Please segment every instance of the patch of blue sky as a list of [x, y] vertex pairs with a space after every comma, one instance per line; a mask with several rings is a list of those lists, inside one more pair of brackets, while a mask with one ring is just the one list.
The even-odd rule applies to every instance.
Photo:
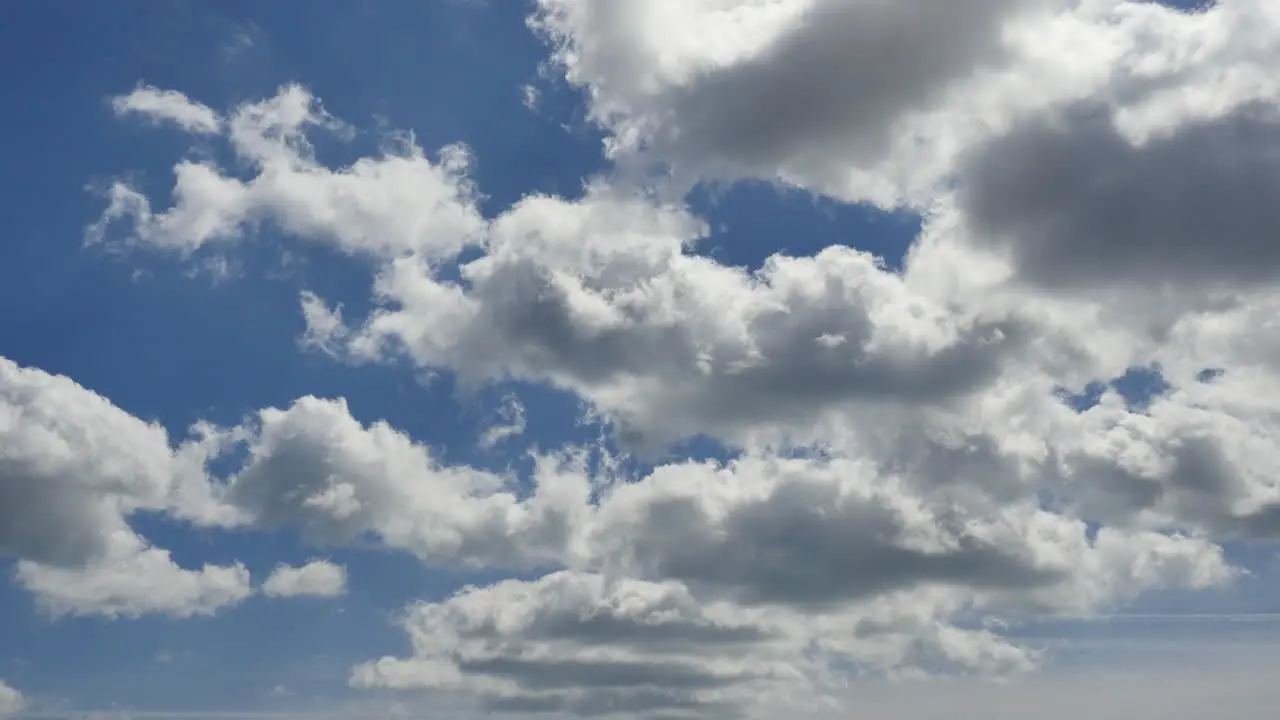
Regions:
[[887, 212], [869, 205], [840, 203], [802, 191], [762, 182], [742, 182], [727, 186], [706, 186], [695, 189], [690, 198], [691, 207], [709, 222], [711, 234], [697, 249], [724, 264], [757, 269], [769, 255], [810, 256], [829, 246], [842, 244], [879, 256], [888, 268], [900, 269], [907, 251], [920, 230], [921, 217], [907, 211]]
[[1097, 405], [1109, 388], [1124, 400], [1128, 409], [1135, 412], [1141, 412], [1156, 398], [1172, 389], [1159, 366], [1132, 366], [1124, 374], [1106, 381], [1096, 380], [1075, 391], [1063, 387], [1058, 390], [1059, 397], [1069, 406], [1078, 412], [1083, 412]]

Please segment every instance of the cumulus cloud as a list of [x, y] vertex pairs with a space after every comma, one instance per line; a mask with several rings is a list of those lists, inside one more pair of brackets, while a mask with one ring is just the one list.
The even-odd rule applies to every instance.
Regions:
[[736, 688], [786, 683], [795, 673], [771, 660], [796, 655], [794, 639], [733, 617], [732, 608], [700, 605], [682, 586], [623, 580], [613, 584], [596, 575], [557, 573], [533, 582], [507, 581], [485, 588], [469, 589], [441, 603], [411, 607], [403, 623], [413, 642], [414, 656], [408, 659], [385, 658], [355, 668], [351, 681], [356, 685], [401, 688], [468, 689], [481, 694], [488, 709], [514, 711], [566, 711], [581, 715], [671, 712], [726, 707]]
[[274, 597], [296, 597], [303, 596], [326, 597], [336, 597], [346, 593], [347, 579], [346, 567], [324, 560], [316, 560], [299, 567], [283, 565], [277, 566], [263, 583], [261, 589], [264, 594]]
[[611, 133], [610, 148], [616, 157], [669, 164], [693, 177], [755, 177], [797, 184], [846, 199], [892, 205], [930, 187], [943, 174], [953, 153], [1009, 114], [1082, 91], [1105, 72], [1105, 57], [1079, 56], [1073, 68], [1046, 66], [1042, 58], [1072, 39], [1072, 29], [1052, 15], [1069, 4], [1052, 0], [984, 0], [959, 6], [922, 2], [813, 2], [809, 0], [704, 2], [680, 3], [658, 0], [600, 4], [579, 0], [542, 0], [531, 23], [553, 42], [553, 60], [567, 81], [588, 91], [590, 116]]
[[1010, 255], [1021, 279], [1052, 289], [1128, 285], [1146, 287], [1203, 285], [1218, 290], [1269, 282], [1275, 277], [1277, 258], [1270, 232], [1280, 221], [1273, 199], [1280, 193], [1280, 155], [1275, 151], [1280, 128], [1275, 106], [1248, 107], [1213, 120], [1198, 120], [1137, 145], [1125, 138], [1106, 109], [1081, 107], [1039, 117], [975, 151], [959, 185], [960, 203], [974, 238]]
[[1191, 384], [1152, 401], [1143, 411], [1130, 410], [1115, 392], [1105, 393], [1098, 404], [1062, 428], [1066, 434], [1054, 445], [1058, 456], [1050, 469], [1066, 496], [1078, 505], [1081, 512], [1105, 522], [1145, 524], [1150, 527], [1185, 527], [1223, 538], [1276, 538], [1280, 533], [1280, 486], [1276, 482], [1276, 451], [1280, 444], [1280, 434], [1271, 414], [1251, 398], [1262, 387], [1273, 387], [1273, 381], [1262, 385], [1256, 379], [1223, 377], [1220, 382]]
[[[1082, 612], [1149, 586], [1209, 586], [1231, 577], [1216, 546], [1190, 538], [1102, 531], [1092, 538], [1085, 524], [1026, 504], [1009, 506], [993, 514], [968, 516], [961, 507], [909, 491], [894, 477], [877, 476], [869, 464], [842, 460], [793, 460], [746, 457], [724, 468], [690, 464], [661, 467], [644, 482], [616, 487], [600, 504], [599, 538], [591, 545], [601, 549], [603, 567], [625, 574], [676, 579], [692, 584], [705, 595], [724, 596], [746, 604], [770, 603], [809, 607], [847, 603], [900, 590], [930, 585], [952, 585], [977, 592], [995, 602], [1029, 603]], [[1146, 570], [1142, 576], [1131, 572], [1136, 557]]]
[[1229, 581], [1234, 573], [1216, 546], [1201, 539], [1152, 532], [1104, 530], [1092, 536], [1084, 523], [1031, 507], [1014, 508], [995, 517], [965, 516], [953, 507], [933, 504], [850, 463], [753, 457], [722, 468], [686, 463], [662, 467], [644, 478], [604, 490], [590, 520], [584, 558], [566, 558], [572, 570], [465, 591], [447, 601], [412, 606], [404, 622], [414, 646], [411, 657], [373, 660], [354, 669], [352, 682], [360, 687], [463, 689], [478, 694], [490, 710], [713, 717], [747, 711], [763, 697], [829, 698], [840, 685], [840, 665], [869, 673], [966, 672], [1010, 675], [1036, 667], [1040, 652], [950, 620], [961, 607], [998, 617], [1004, 613], [1089, 614], [1152, 589], [1171, 587], [1203, 588]]
[[562, 471], [554, 461], [541, 464], [536, 491], [529, 497], [520, 497], [511, 479], [466, 466], [448, 466], [438, 461], [430, 449], [381, 421], [366, 426], [351, 416], [344, 401], [306, 397], [286, 409], [264, 408], [250, 424], [227, 431], [230, 443], [239, 437], [248, 459], [226, 482], [226, 502], [258, 528], [292, 530], [318, 545], [345, 545], [372, 533], [386, 546], [410, 552], [436, 565], [527, 567], [562, 558], [567, 551], [591, 490], [586, 478]]
[[600, 4], [579, 0], [541, 0], [530, 23], [551, 41], [553, 62], [569, 83], [586, 91], [590, 116], [610, 134], [607, 146], [617, 160], [669, 165], [692, 181], [709, 178], [757, 178], [793, 184], [847, 200], [882, 204], [925, 203], [948, 179], [957, 156], [997, 131], [1065, 102], [1091, 99], [1113, 103], [1133, 137], [1160, 133], [1188, 119], [1213, 117], [1243, 103], [1277, 97], [1274, 77], [1264, 69], [1277, 58], [1277, 18], [1266, 0], [1231, 0], [1192, 14], [1158, 4], [1125, 0], [986, 0], [955, 8], [924, 2], [813, 2], [809, 0], [679, 2], [648, 0]]
[[[1016, 316], [982, 318], [949, 312], [910, 291], [867, 253], [832, 247], [813, 258], [773, 257], [755, 274], [679, 250], [697, 226], [681, 211], [593, 194], [578, 204], [547, 198], [529, 199], [497, 220], [489, 254], [460, 268], [469, 286], [439, 281], [423, 263], [407, 260], [390, 265], [379, 280], [379, 292], [390, 307], [373, 315], [349, 341], [354, 354], [376, 355], [401, 348], [422, 365], [454, 370], [470, 382], [513, 376], [556, 384], [589, 400], [638, 443], [660, 443], [703, 432], [728, 439], [770, 422], [801, 425], [832, 406], [853, 401], [909, 403], [959, 396], [974, 391], [997, 374], [1024, 338]], [[585, 245], [594, 257], [575, 258], [565, 251]], [[538, 247], [537, 237], [564, 247]]]
[[[157, 213], [148, 198], [126, 183], [117, 181], [108, 190], [109, 208], [86, 232], [87, 242], [103, 241], [112, 222], [129, 221], [129, 233], [121, 242], [188, 254], [210, 245], [232, 243], [267, 222], [295, 237], [322, 237], [352, 255], [392, 256], [414, 251], [448, 255], [462, 248], [483, 225], [464, 177], [469, 160], [465, 147], [444, 148], [433, 163], [409, 136], [391, 139], [383, 156], [363, 159], [335, 173], [317, 164], [304, 132], [311, 129], [340, 133], [346, 127], [329, 116], [304, 87], [291, 85], [282, 87], [276, 97], [238, 107], [226, 119], [225, 135], [238, 160], [259, 171], [254, 181], [245, 182], [224, 173], [211, 161], [183, 160], [174, 166], [175, 184], [171, 207]], [[171, 92], [174, 104], [193, 106], [183, 95]]]
[[180, 618], [211, 615], [244, 600], [252, 593], [250, 573], [243, 565], [219, 566], [207, 564], [196, 570], [184, 569], [174, 562], [168, 551], [150, 546], [133, 535], [124, 539], [120, 550], [108, 556], [100, 563], [81, 568], [64, 568], [23, 561], [19, 562], [17, 576], [20, 583], [35, 595], [41, 608], [53, 617], [99, 615], [109, 618], [133, 618], [152, 613], [164, 614]]
[[248, 573], [240, 566], [183, 569], [176, 565], [166, 551], [150, 545], [130, 528], [128, 515], [144, 510], [168, 513], [178, 519], [209, 525], [235, 522], [234, 513], [218, 503], [202, 469], [207, 448], [198, 436], [174, 449], [162, 427], [143, 422], [66, 377], [52, 375], [0, 358], [0, 553], [19, 559], [17, 579], [52, 613], [131, 615], [157, 611], [177, 615], [204, 614], [248, 596]]

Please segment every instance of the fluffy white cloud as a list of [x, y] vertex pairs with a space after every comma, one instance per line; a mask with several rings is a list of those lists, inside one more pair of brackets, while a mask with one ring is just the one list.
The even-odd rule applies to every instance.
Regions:
[[206, 613], [243, 599], [249, 594], [248, 573], [241, 567], [206, 567], [195, 571], [178, 567], [164, 550], [152, 547], [129, 527], [128, 515], [139, 510], [157, 511], [200, 524], [235, 523], [234, 513], [218, 503], [202, 469], [208, 449], [198, 436], [174, 449], [162, 427], [141, 421], [66, 377], [52, 375], [0, 358], [0, 553], [20, 559], [17, 577], [51, 613], [126, 615], [159, 612], [181, 615]]
[[22, 695], [16, 690], [0, 681], [0, 719], [6, 719], [14, 716], [22, 710], [25, 703]]
[[936, 668], [961, 666], [999, 671], [1025, 670], [1031, 656], [1026, 651], [1001, 643], [988, 632], [965, 630], [939, 623], [927, 608], [901, 596], [896, 605], [868, 606], [845, 616], [815, 619], [776, 609], [750, 609], [699, 599], [678, 582], [657, 583], [562, 571], [531, 582], [509, 580], [484, 588], [469, 588], [445, 601], [411, 606], [402, 622], [414, 646], [410, 658], [384, 658], [355, 667], [350, 682], [359, 687], [469, 691], [479, 696], [486, 711], [565, 712], [583, 716], [680, 717], [740, 716], [758, 710], [763, 699], [793, 711], [818, 710], [830, 704], [844, 682], [829, 664], [837, 657], [844, 662], [886, 663], [896, 660], [912, 668], [929, 661]]
[[206, 564], [197, 570], [185, 569], [177, 565], [166, 550], [149, 546], [134, 535], [119, 537], [121, 547], [98, 562], [82, 568], [67, 568], [20, 561], [17, 573], [18, 581], [35, 595], [41, 608], [53, 617], [68, 615], [99, 615], [111, 618], [135, 618], [145, 614], [158, 613], [178, 617], [206, 616], [244, 601], [252, 593], [250, 573], [243, 565], [219, 566]]
[[285, 565], [277, 566], [263, 583], [261, 589], [264, 594], [274, 597], [297, 597], [301, 596], [330, 597], [340, 596], [346, 592], [347, 580], [346, 568], [325, 560], [314, 560], [298, 568]]
[[[1070, 23], [1053, 13], [1070, 5], [1058, 0], [984, 0], [958, 5], [915, 1], [828, 2], [809, 0], [706, 0], [692, 3], [667, 0], [597, 3], [586, 0], [541, 0], [533, 22], [554, 44], [553, 59], [570, 83], [587, 91], [591, 117], [610, 132], [610, 149], [618, 159], [672, 164], [677, 172], [700, 177], [756, 177], [794, 183], [844, 198], [891, 204], [926, 190], [945, 173], [954, 154], [997, 122], [1061, 96], [1081, 92], [1106, 74], [1106, 54], [1073, 52], [1070, 68], [1047, 60], [1077, 38]], [[1095, 40], [1084, 47], [1092, 51], [1111, 50]]]
[[403, 622], [413, 643], [414, 655], [408, 659], [387, 658], [355, 668], [351, 681], [356, 685], [401, 688], [466, 689], [480, 694], [489, 710], [570, 712], [581, 715], [634, 714], [727, 708], [744, 701], [738, 694], [745, 688], [753, 694], [795, 680], [798, 672], [785, 661], [802, 662], [795, 639], [782, 628], [768, 628], [748, 618], [736, 618], [734, 608], [699, 603], [677, 583], [654, 584], [630, 580], [611, 582], [597, 575], [557, 573], [533, 582], [507, 581], [485, 588], [468, 589], [444, 602], [411, 607]]
[[950, 174], [957, 156], [992, 133], [1061, 103], [1089, 99], [1115, 105], [1129, 134], [1142, 137], [1252, 101], [1275, 98], [1279, 87], [1267, 68], [1280, 56], [1275, 9], [1265, 0], [1226, 0], [1198, 13], [1179, 12], [1156, 3], [1121, 0], [984, 0], [956, 6], [919, 1], [736, 0], [591, 2], [587, 0], [540, 0], [532, 24], [552, 41], [554, 62], [568, 82], [586, 91], [591, 117], [611, 134], [607, 146], [619, 161], [669, 164], [689, 179], [753, 177], [795, 184], [847, 200], [869, 200], [883, 205], [925, 201]]
[[[453, 370], [468, 384], [511, 376], [554, 384], [577, 393], [617, 425], [629, 444], [652, 446], [700, 433], [736, 440], [768, 428], [796, 429], [821, 418], [827, 410], [854, 402], [910, 404], [963, 396], [993, 379], [1025, 343], [1025, 329], [1013, 313], [980, 318], [914, 293], [868, 254], [834, 246], [811, 258], [773, 257], [756, 273], [728, 267], [686, 250], [702, 233], [702, 226], [681, 207], [656, 205], [598, 186], [577, 203], [543, 196], [528, 198], [492, 222], [486, 254], [460, 268], [465, 285], [438, 279], [429, 264], [410, 257], [390, 263], [378, 279], [377, 292], [387, 306], [355, 330], [342, 329], [350, 355], [360, 360], [402, 350], [423, 366]], [[335, 334], [314, 322], [308, 336]]]
[[1084, 522], [1043, 510], [1031, 503], [1012, 504], [990, 513], [971, 514], [947, 497], [913, 493], [900, 477], [878, 475], [871, 462], [841, 459], [788, 459], [746, 456], [722, 468], [702, 463], [663, 466], [642, 482], [614, 487], [602, 498], [592, 547], [602, 568], [624, 575], [682, 580], [706, 596], [724, 597], [746, 604], [779, 604], [810, 608], [837, 606], [905, 589], [949, 585], [977, 593], [993, 603], [1028, 604], [1047, 609], [1083, 613], [1151, 586], [1208, 586], [1231, 577], [1218, 548], [1201, 540], [1150, 533], [1128, 533], [1105, 528], [1092, 536]]
[[140, 85], [130, 93], [112, 98], [111, 103], [113, 110], [118, 116], [139, 115], [147, 118], [153, 122], [172, 122], [185, 131], [200, 134], [214, 134], [221, 130], [222, 120], [212, 108], [191, 100], [179, 92], [168, 90], [161, 90], [151, 86]]
[[322, 545], [351, 543], [370, 533], [387, 546], [407, 551], [436, 564], [522, 567], [557, 561], [567, 553], [581, 514], [585, 513], [591, 488], [584, 477], [567, 472], [550, 460], [541, 464], [536, 489], [530, 497], [519, 497], [512, 479], [468, 467], [441, 465], [427, 448], [380, 421], [366, 427], [350, 415], [344, 401], [301, 398], [287, 409], [263, 409], [251, 424], [227, 431], [228, 442], [241, 441], [249, 459], [226, 483], [226, 501], [258, 528], [294, 530], [310, 541]]
[[[322, 237], [349, 254], [392, 256], [413, 251], [446, 256], [459, 251], [483, 225], [463, 177], [468, 163], [467, 150], [459, 146], [443, 149], [434, 164], [408, 136], [391, 139], [383, 156], [361, 160], [335, 173], [317, 164], [304, 134], [309, 128], [341, 133], [346, 127], [329, 116], [305, 88], [290, 84], [269, 100], [242, 105], [227, 117], [224, 132], [238, 160], [259, 171], [249, 183], [224, 174], [210, 161], [183, 160], [174, 167], [175, 180], [172, 207], [156, 213], [148, 199], [126, 183], [118, 182], [109, 189], [110, 207], [85, 235], [89, 242], [102, 241], [111, 223], [127, 219], [131, 225], [127, 243], [190, 254], [209, 244], [233, 242], [267, 222], [296, 237]], [[175, 103], [193, 105], [183, 95], [170, 91]]]

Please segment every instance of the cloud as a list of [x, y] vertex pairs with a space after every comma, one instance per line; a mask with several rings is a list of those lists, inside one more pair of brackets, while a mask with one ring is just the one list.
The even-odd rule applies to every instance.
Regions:
[[263, 409], [251, 425], [228, 432], [241, 438], [249, 460], [226, 482], [226, 501], [259, 529], [293, 529], [309, 541], [322, 545], [342, 545], [372, 533], [388, 547], [406, 550], [433, 564], [520, 567], [560, 559], [565, 553], [590, 491], [587, 481], [546, 465], [534, 495], [521, 500], [507, 478], [469, 467], [442, 465], [429, 449], [381, 421], [365, 427], [350, 415], [345, 401], [301, 398], [286, 410]]
[[111, 99], [112, 109], [117, 116], [140, 115], [155, 123], [170, 122], [187, 132], [198, 134], [217, 134], [222, 128], [222, 119], [212, 108], [191, 100], [180, 92], [159, 89], [151, 86], [140, 85], [131, 92]]
[[19, 563], [17, 574], [19, 582], [36, 596], [39, 606], [52, 617], [98, 615], [110, 618], [136, 618], [145, 614], [158, 613], [180, 618], [210, 615], [246, 600], [252, 593], [250, 573], [243, 565], [219, 566], [207, 564], [198, 570], [180, 568], [172, 559], [168, 551], [146, 545], [134, 536], [128, 540], [117, 554], [110, 555], [100, 563], [81, 569], [53, 567], [25, 561]]
[[[1059, 96], [1077, 93], [1105, 71], [1105, 58], [1075, 56], [1069, 71], [1041, 62], [1068, 33], [1052, 12], [1069, 5], [1055, 0], [985, 0], [958, 6], [921, 2], [816, 3], [805, 0], [674, 3], [667, 0], [643, 0], [603, 5], [582, 0], [541, 0], [531, 23], [551, 40], [554, 64], [568, 82], [587, 91], [590, 116], [611, 134], [608, 147], [619, 159], [668, 164], [693, 179], [750, 177], [793, 183], [849, 200], [870, 200], [887, 206], [929, 188], [945, 171], [954, 152], [983, 133], [987, 124]], [[1034, 34], [1040, 46], [1027, 44]]]
[[1109, 523], [1141, 522], [1149, 526], [1192, 528], [1219, 538], [1274, 539], [1280, 535], [1280, 487], [1276, 484], [1275, 452], [1280, 440], [1277, 426], [1260, 403], [1240, 402], [1240, 396], [1250, 396], [1273, 383], [1260, 384], [1249, 377], [1225, 378], [1211, 386], [1190, 385], [1153, 400], [1143, 412], [1130, 411], [1113, 391], [1104, 395], [1099, 404], [1062, 429], [1068, 433], [1054, 445], [1059, 459], [1051, 467], [1066, 497], [1079, 504], [1079, 512]]
[[602, 715], [628, 711], [637, 715], [725, 706], [723, 695], [738, 686], [765, 685], [789, 679], [782, 668], [770, 666], [769, 656], [795, 652], [792, 641], [726, 615], [726, 607], [702, 606], [679, 585], [622, 581], [612, 584], [598, 576], [559, 572], [534, 582], [507, 581], [485, 588], [469, 589], [442, 603], [418, 605], [410, 609], [403, 623], [414, 643], [414, 657], [407, 659], [386, 658], [355, 668], [351, 681], [356, 685], [404, 688], [469, 689], [480, 694], [489, 710], [566, 711], [582, 715]]
[[[1092, 538], [1084, 523], [1027, 505], [1013, 505], [988, 515], [969, 516], [961, 507], [912, 492], [893, 477], [878, 476], [868, 464], [854, 460], [789, 460], [765, 456], [743, 458], [724, 468], [688, 463], [661, 467], [643, 482], [619, 486], [601, 501], [597, 542], [603, 567], [632, 576], [679, 579], [708, 594], [751, 604], [764, 603], [821, 608], [927, 585], [953, 585], [991, 598], [993, 602], [1027, 603], [1083, 612], [1119, 597], [1129, 597], [1146, 585], [1210, 586], [1231, 577], [1217, 547], [1193, 539], [1150, 534], [1128, 534], [1105, 529]], [[1131, 572], [1136, 556], [1147, 570], [1145, 576]]]
[[21, 712], [25, 704], [23, 697], [18, 691], [0, 681], [0, 718], [6, 719], [14, 716]]
[[208, 525], [234, 522], [234, 517], [217, 502], [202, 470], [205, 449], [198, 437], [174, 449], [162, 427], [143, 422], [66, 377], [52, 375], [0, 358], [0, 509], [0, 553], [19, 559], [17, 578], [52, 614], [102, 614], [113, 616], [160, 612], [178, 615], [205, 614], [248, 596], [248, 575], [242, 566], [206, 567], [195, 571], [177, 567], [166, 551], [151, 546], [128, 526], [128, 515], [143, 510], [169, 513], [177, 519]]
[[449, 255], [464, 247], [483, 226], [464, 176], [470, 158], [461, 145], [443, 149], [434, 164], [408, 136], [391, 139], [383, 156], [363, 159], [336, 173], [317, 165], [304, 133], [308, 128], [341, 133], [347, 128], [328, 115], [305, 88], [289, 84], [273, 98], [236, 107], [225, 122], [225, 135], [237, 159], [259, 172], [255, 179], [246, 182], [222, 173], [212, 161], [183, 160], [174, 166], [175, 184], [171, 207], [158, 213], [147, 198], [125, 182], [115, 182], [108, 191], [109, 207], [86, 231], [87, 242], [102, 242], [113, 222], [127, 221], [130, 233], [120, 242], [189, 255], [208, 245], [234, 243], [266, 222], [295, 237], [322, 236], [348, 254], [382, 257], [414, 252]]
[[388, 307], [373, 314], [348, 342], [355, 357], [379, 357], [402, 349], [424, 367], [452, 370], [471, 383], [512, 376], [551, 383], [587, 399], [637, 445], [659, 445], [700, 433], [734, 440], [764, 425], [800, 426], [847, 402], [919, 403], [965, 395], [994, 378], [1023, 341], [1017, 317], [982, 318], [951, 313], [912, 292], [865, 253], [832, 246], [813, 258], [772, 257], [754, 274], [683, 251], [703, 230], [684, 208], [622, 198], [607, 188], [596, 188], [578, 203], [543, 197], [528, 198], [495, 220], [485, 255], [460, 267], [465, 286], [437, 279], [428, 264], [408, 258], [388, 265], [378, 280], [377, 294]]
[[322, 352], [336, 358], [342, 357], [344, 342], [351, 332], [346, 326], [343, 319], [341, 306], [329, 308], [320, 297], [310, 291], [304, 291], [301, 295], [300, 300], [305, 326], [304, 334], [299, 338], [299, 344], [303, 349]]
[[1280, 221], [1273, 198], [1280, 194], [1280, 157], [1275, 150], [1280, 124], [1274, 106], [1245, 108], [1213, 120], [1198, 120], [1137, 145], [1125, 138], [1106, 109], [1084, 106], [1036, 118], [976, 150], [959, 186], [960, 204], [974, 239], [1010, 255], [1021, 279], [1054, 290], [1122, 286], [1230, 289], [1272, 281], [1279, 260], [1269, 233]]
[[605, 147], [620, 162], [670, 166], [690, 183], [711, 178], [755, 178], [795, 185], [849, 201], [925, 205], [948, 181], [960, 154], [1013, 123], [1059, 105], [1087, 99], [1115, 104], [1131, 134], [1151, 134], [1192, 119], [1216, 116], [1243, 103], [1276, 97], [1278, 85], [1266, 69], [1277, 58], [1276, 19], [1265, 0], [1236, 0], [1190, 14], [1160, 4], [1122, 0], [985, 0], [954, 9], [922, 1], [837, 3], [796, 0], [674, 3], [669, 0], [641, 0], [603, 5], [582, 0], [541, 0], [530, 22], [550, 41], [553, 64], [567, 82], [585, 91], [590, 117], [610, 135]]
[[498, 411], [497, 422], [484, 430], [477, 443], [481, 449], [491, 449], [504, 442], [520, 436], [525, 432], [527, 425], [524, 407], [515, 395], [509, 395], [504, 398], [501, 406]]
[[346, 593], [347, 575], [345, 567], [325, 560], [316, 560], [299, 567], [292, 567], [285, 565], [277, 566], [263, 583], [261, 589], [264, 594], [273, 597], [297, 597], [302, 596], [325, 597], [336, 597]]

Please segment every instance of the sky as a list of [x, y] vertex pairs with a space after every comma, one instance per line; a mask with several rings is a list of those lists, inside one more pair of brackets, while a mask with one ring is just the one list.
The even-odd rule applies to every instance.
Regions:
[[615, 718], [620, 720], [1042, 718], [1253, 720], [1280, 701], [1280, 417], [1272, 400], [1280, 391], [1280, 78], [1280, 7], [1270, 0], [1164, 3], [1130, 0], [504, 0], [83, 3], [0, 3], [0, 154], [8, 168], [0, 216], [0, 720], [47, 718]]

